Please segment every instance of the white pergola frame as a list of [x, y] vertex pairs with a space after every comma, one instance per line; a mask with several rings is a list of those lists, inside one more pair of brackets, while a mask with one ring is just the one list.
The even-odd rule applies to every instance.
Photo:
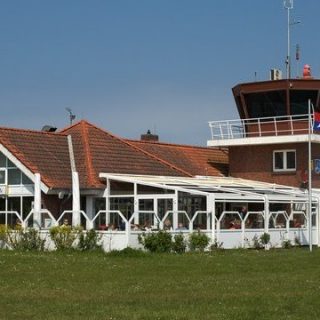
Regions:
[[[192, 178], [186, 177], [153, 176], [147, 175], [133, 175], [104, 173], [100, 173], [100, 178], [105, 179], [107, 187], [104, 194], [106, 198], [106, 207], [109, 211], [109, 198], [118, 196], [115, 194], [110, 195], [110, 182], [113, 181], [132, 183], [134, 187], [134, 194], [126, 194], [125, 197], [134, 197], [135, 208], [134, 212], [139, 211], [137, 205], [136, 200], [143, 195], [138, 194], [138, 185], [154, 187], [161, 189], [174, 191], [174, 193], [168, 194], [168, 197], [175, 197], [175, 203], [173, 211], [178, 212], [178, 192], [182, 192], [194, 195], [201, 195], [207, 197], [207, 212], [213, 216], [211, 223], [212, 237], [213, 242], [215, 239], [215, 220], [216, 222], [215, 209], [216, 203], [220, 202], [255, 203], [264, 203], [264, 210], [265, 220], [269, 221], [270, 217], [269, 212], [269, 205], [275, 203], [285, 203], [293, 205], [297, 203], [308, 204], [308, 193], [303, 190], [297, 188], [269, 183], [229, 177], [203, 177], [197, 176]], [[313, 196], [312, 202], [317, 206], [317, 221], [320, 221], [320, 209], [319, 211], [320, 193], [315, 192]], [[319, 224], [317, 222], [317, 243], [319, 244], [320, 235]], [[269, 224], [265, 223], [264, 233], [269, 231]], [[147, 196], [156, 198], [157, 194]], [[124, 195], [119, 194], [119, 198]]]

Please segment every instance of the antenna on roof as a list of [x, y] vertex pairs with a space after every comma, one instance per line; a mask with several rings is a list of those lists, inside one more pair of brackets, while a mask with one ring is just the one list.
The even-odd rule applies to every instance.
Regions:
[[75, 113], [74, 115], [73, 113], [71, 109], [72, 108], [67, 108], [69, 107], [65, 108], [68, 113], [69, 113], [69, 117], [70, 125], [72, 125], [73, 121], [76, 117]]
[[290, 14], [290, 10], [294, 9], [293, 8], [293, 0], [285, 0], [283, 1], [284, 5], [284, 8], [287, 9], [287, 50], [286, 67], [287, 79], [290, 79], [291, 77], [291, 66], [290, 47], [290, 30], [291, 26], [301, 23], [301, 21], [294, 21], [296, 20], [291, 21]]

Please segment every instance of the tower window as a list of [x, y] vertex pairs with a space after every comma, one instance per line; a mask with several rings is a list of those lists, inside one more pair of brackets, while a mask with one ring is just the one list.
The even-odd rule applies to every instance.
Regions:
[[295, 171], [296, 169], [296, 150], [277, 150], [273, 152], [273, 171], [276, 172], [291, 171]]

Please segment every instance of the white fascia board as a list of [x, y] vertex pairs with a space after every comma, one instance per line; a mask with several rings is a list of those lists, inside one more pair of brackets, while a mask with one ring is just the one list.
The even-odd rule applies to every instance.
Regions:
[[[34, 183], [35, 183], [35, 173], [34, 173], [30, 170], [21, 162], [4, 146], [1, 143], [0, 146], [0, 152], [4, 154], [11, 162], [15, 164], [15, 166], [19, 169]], [[44, 193], [48, 193], [49, 189], [48, 185], [47, 187], [41, 180], [41, 189]]]
[[[226, 147], [233, 146], [256, 145], [268, 145], [272, 144], [295, 143], [301, 143], [308, 142], [308, 134], [302, 135], [291, 135], [281, 136], [283, 135], [275, 136], [253, 137], [240, 138], [236, 139], [231, 139], [207, 140], [207, 147]], [[311, 141], [314, 143], [320, 143], [320, 135], [311, 134]]]

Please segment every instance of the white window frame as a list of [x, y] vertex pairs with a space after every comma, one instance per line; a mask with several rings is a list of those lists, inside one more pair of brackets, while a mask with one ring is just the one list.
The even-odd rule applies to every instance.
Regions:
[[[294, 149], [286, 149], [282, 150], [274, 150], [273, 153], [273, 172], [295, 172], [296, 170], [297, 165], [296, 156], [296, 150]], [[294, 152], [295, 156], [295, 168], [287, 168], [287, 156], [288, 152]], [[281, 169], [275, 168], [275, 154], [278, 153], [282, 153], [283, 155], [283, 169]]]

